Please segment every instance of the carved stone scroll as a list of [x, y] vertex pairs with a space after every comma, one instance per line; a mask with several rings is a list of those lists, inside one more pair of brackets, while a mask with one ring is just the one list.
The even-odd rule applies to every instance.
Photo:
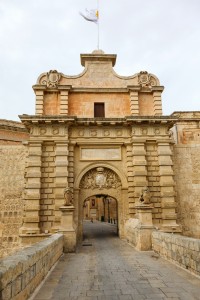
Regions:
[[143, 87], [151, 87], [156, 85], [156, 81], [154, 77], [146, 71], [142, 71], [139, 73], [138, 80], [139, 85], [141, 85]]
[[43, 80], [42, 84], [46, 84], [48, 88], [56, 88], [58, 85], [61, 78], [61, 74], [58, 72], [56, 71], [58, 70], [49, 70], [51, 71], [47, 72], [46, 76], [46, 80]]

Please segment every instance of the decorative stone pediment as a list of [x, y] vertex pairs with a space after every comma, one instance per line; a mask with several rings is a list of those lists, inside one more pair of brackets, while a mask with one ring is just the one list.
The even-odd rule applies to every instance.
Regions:
[[138, 84], [143, 87], [152, 87], [157, 85], [157, 81], [155, 77], [151, 74], [150, 74], [146, 71], [141, 71], [138, 75]]
[[120, 179], [116, 173], [109, 169], [108, 168], [98, 167], [99, 168], [95, 168], [87, 172], [83, 177], [80, 184], [80, 188], [85, 189], [109, 189], [113, 188], [116, 189], [120, 187], [121, 186], [121, 182]]
[[50, 71], [46, 73], [46, 77], [47, 78], [43, 79], [42, 84], [48, 85], [46, 86], [49, 88], [57, 88], [58, 85], [61, 78], [61, 73], [60, 73], [56, 70], [50, 70]]

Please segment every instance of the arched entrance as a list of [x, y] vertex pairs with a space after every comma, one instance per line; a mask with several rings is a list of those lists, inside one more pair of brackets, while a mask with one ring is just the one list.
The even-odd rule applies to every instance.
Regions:
[[102, 239], [112, 238], [118, 236], [118, 201], [107, 194], [98, 194], [88, 198], [84, 201], [83, 210], [83, 245], [91, 245], [92, 240], [93, 238], [98, 239]]
[[[83, 233], [83, 221], [86, 216], [86, 208], [87, 210], [87, 218], [91, 217], [96, 218], [100, 221], [102, 220], [111, 221], [111, 214], [110, 205], [116, 206], [115, 216], [112, 210], [112, 222], [117, 222], [118, 228], [118, 233], [120, 237], [123, 237], [124, 223], [127, 217], [128, 210], [127, 191], [127, 182], [125, 177], [118, 170], [107, 164], [97, 164], [92, 166], [88, 167], [81, 173], [80, 173], [75, 182], [76, 190], [76, 201], [75, 222], [77, 226], [77, 237], [79, 241], [82, 241]], [[97, 207], [96, 203], [103, 206], [97, 211]], [[104, 207], [103, 201], [106, 205]], [[87, 203], [90, 202], [90, 205]]]
[[118, 209], [117, 200], [113, 198], [107, 194], [96, 194], [91, 197], [87, 198], [84, 202], [83, 207], [83, 220], [97, 221], [106, 222], [113, 224], [117, 224], [118, 222]]

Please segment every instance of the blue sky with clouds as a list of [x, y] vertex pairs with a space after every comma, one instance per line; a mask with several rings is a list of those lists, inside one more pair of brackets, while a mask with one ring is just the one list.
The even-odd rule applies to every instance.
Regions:
[[[117, 54], [116, 72], [121, 75], [132, 75], [142, 70], [154, 73], [165, 87], [163, 94], [163, 114], [169, 114], [175, 111], [200, 110], [199, 68], [200, 64], [200, 0], [99, 0], [100, 12], [100, 47], [104, 52]], [[75, 75], [83, 71], [80, 62], [80, 53], [90, 53], [97, 48], [97, 25], [86, 21], [78, 14], [86, 8], [96, 8], [97, 0], [20, 0], [0, 0], [0, 119], [18, 120], [18, 114], [34, 114], [35, 99], [32, 87], [40, 73], [55, 69], [67, 75]]]

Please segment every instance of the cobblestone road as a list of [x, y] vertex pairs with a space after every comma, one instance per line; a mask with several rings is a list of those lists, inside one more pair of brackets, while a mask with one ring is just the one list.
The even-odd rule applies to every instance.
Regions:
[[29, 300], [34, 300], [106, 300], [127, 300], [132, 299], [136, 300], [151, 299], [155, 300], [158, 299], [189, 300], [196, 299], [200, 300], [200, 279], [175, 266], [160, 258], [153, 257], [153, 252], [139, 252], [125, 242], [119, 239], [116, 234], [116, 228], [112, 225], [96, 222], [86, 222], [85, 227], [85, 238], [82, 245], [76, 254], [65, 254], [60, 260], [36, 295]]

